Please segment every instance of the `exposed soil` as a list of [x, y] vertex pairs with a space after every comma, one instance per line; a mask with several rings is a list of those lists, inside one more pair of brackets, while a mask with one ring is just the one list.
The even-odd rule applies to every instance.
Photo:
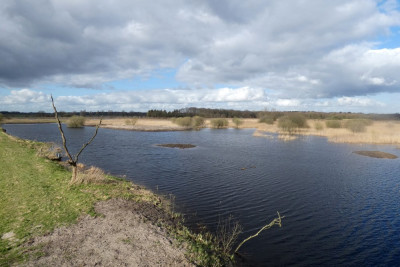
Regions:
[[172, 148], [177, 148], [181, 149], [192, 148], [196, 147], [195, 145], [189, 144], [158, 144], [157, 146]]
[[97, 217], [86, 216], [80, 219], [78, 223], [72, 226], [59, 228], [49, 235], [35, 238], [27, 247], [28, 252], [35, 246], [39, 246], [42, 256], [38, 258], [34, 252], [30, 252], [29, 259], [23, 266], [193, 266], [185, 257], [185, 248], [181, 246], [162, 229], [156, 225], [161, 221], [165, 224], [173, 225], [178, 222], [161, 209], [148, 203], [137, 203], [132, 201], [114, 199], [97, 203], [94, 210], [101, 215]]
[[378, 151], [355, 151], [352, 153], [354, 153], [365, 156], [376, 158], [394, 159], [398, 158], [397, 156], [389, 153]]

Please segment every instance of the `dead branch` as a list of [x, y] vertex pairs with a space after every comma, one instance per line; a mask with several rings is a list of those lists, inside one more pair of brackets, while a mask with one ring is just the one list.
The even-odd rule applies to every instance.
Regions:
[[72, 167], [72, 178], [70, 183], [73, 184], [78, 182], [77, 178], [77, 174], [78, 168], [77, 170], [77, 165], [79, 158], [80, 155], [87, 146], [90, 145], [96, 136], [98, 132], [98, 130], [102, 122], [101, 118], [99, 123], [96, 127], [94, 135], [91, 138], [88, 142], [84, 144], [78, 153], [73, 157], [70, 153], [67, 146], [67, 140], [66, 140], [64, 132], [62, 128], [62, 125], [58, 116], [58, 113], [54, 103], [54, 100], [51, 94], [51, 99], [53, 108], [55, 113], [55, 117], [57, 121], [58, 127], [62, 138], [64, 150], [65, 150], [67, 155], [69, 159], [68, 162]]
[[86, 143], [84, 144], [80, 150], [76, 155], [75, 158], [75, 162], [78, 162], [78, 159], [80, 155], [87, 146], [93, 141], [96, 136], [98, 132], [98, 130], [102, 122], [102, 119], [100, 119], [100, 121], [98, 125], [96, 127], [95, 132], [91, 139]]
[[58, 116], [58, 113], [54, 103], [54, 100], [51, 94], [51, 99], [53, 108], [55, 113], [55, 119], [56, 117], [58, 127], [61, 134], [62, 139], [63, 143], [63, 147], [66, 152], [67, 155], [69, 159], [69, 164], [74, 165], [72, 166], [76, 165], [76, 161], [74, 161], [67, 147], [66, 143], [67, 143], [64, 132], [63, 131], [62, 126], [60, 120]]
[[278, 218], [273, 219], [270, 223], [262, 227], [256, 234], [252, 235], [244, 240], [239, 244], [235, 250], [235, 253], [237, 253], [240, 248], [244, 243], [253, 238], [257, 236], [263, 231], [270, 228], [275, 225], [277, 225], [280, 227], [282, 226], [282, 222], [281, 221], [284, 217], [285, 216], [281, 217], [279, 213], [280, 212], [277, 212], [278, 216]]

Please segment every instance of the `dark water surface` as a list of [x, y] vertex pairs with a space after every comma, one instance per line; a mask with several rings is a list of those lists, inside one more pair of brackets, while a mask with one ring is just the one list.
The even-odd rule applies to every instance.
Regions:
[[[284, 216], [282, 228], [274, 227], [244, 245], [240, 251], [255, 264], [261, 266], [293, 265], [300, 266], [318, 265], [323, 266], [372, 266], [381, 265], [391, 266], [400, 265], [400, 173], [399, 160], [378, 159], [352, 154], [356, 150], [379, 150], [400, 156], [400, 150], [391, 146], [334, 144], [328, 143], [324, 138], [305, 137], [289, 142], [283, 142], [276, 139], [257, 138], [252, 136], [253, 130], [217, 130], [205, 129], [200, 131], [176, 132], [140, 132], [100, 129], [98, 136], [81, 156], [83, 163], [100, 167], [115, 175], [126, 175], [126, 178], [161, 193], [175, 195], [177, 205], [187, 214], [197, 214], [197, 220], [214, 230], [219, 218], [233, 214], [245, 230], [241, 238], [247, 237], [274, 218], [277, 210]], [[42, 141], [52, 141], [62, 144], [56, 124], [41, 125], [3, 125], [7, 132], [18, 137]], [[73, 153], [92, 135], [94, 128], [72, 129], [64, 128]], [[164, 143], [193, 143], [197, 148], [180, 150], [155, 146]]]

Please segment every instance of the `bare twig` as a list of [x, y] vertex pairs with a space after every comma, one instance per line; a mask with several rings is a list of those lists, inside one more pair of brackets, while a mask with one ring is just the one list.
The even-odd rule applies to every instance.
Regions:
[[80, 150], [76, 155], [75, 158], [75, 162], [78, 162], [78, 159], [80, 155], [87, 146], [93, 141], [96, 136], [98, 132], [98, 130], [102, 122], [102, 119], [100, 119], [100, 121], [98, 125], [96, 127], [95, 132], [91, 139], [86, 143], [84, 144]]
[[281, 217], [279, 212], [277, 212], [278, 216], [278, 218], [273, 219], [270, 223], [262, 227], [256, 234], [252, 235], [244, 240], [239, 244], [235, 250], [235, 253], [237, 253], [240, 248], [244, 243], [257, 236], [263, 231], [270, 228], [275, 225], [277, 225], [280, 227], [282, 226], [282, 222], [281, 221], [284, 217], [285, 216]]
[[224, 220], [220, 219], [217, 228], [217, 239], [220, 244], [223, 253], [227, 255], [232, 252], [232, 248], [238, 237], [242, 231], [242, 227], [241, 226], [237, 221], [233, 221], [233, 217], [231, 214], [229, 217]]

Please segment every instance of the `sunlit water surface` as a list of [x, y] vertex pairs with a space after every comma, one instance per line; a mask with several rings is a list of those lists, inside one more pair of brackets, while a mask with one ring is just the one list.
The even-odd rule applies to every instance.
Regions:
[[[284, 216], [282, 228], [274, 227], [242, 246], [241, 251], [251, 265], [267, 266], [286, 265], [306, 266], [313, 265], [348, 265], [353, 266], [400, 265], [400, 173], [399, 160], [377, 159], [353, 154], [355, 150], [380, 150], [400, 156], [400, 150], [391, 146], [335, 144], [329, 143], [323, 138], [313, 137], [304, 137], [286, 143], [276, 139], [258, 138], [252, 136], [253, 130], [210, 130], [175, 132], [141, 132], [101, 129], [95, 140], [80, 157], [83, 163], [100, 167], [114, 175], [123, 176], [130, 180], [160, 193], [174, 196], [178, 210], [188, 215], [188, 222], [194, 228], [199, 221], [213, 231], [221, 217], [225, 218], [231, 214], [243, 225], [244, 232], [239, 238], [244, 238], [252, 234], [275, 217], [278, 210]], [[62, 144], [56, 124], [32, 125], [4, 125], [7, 132], [18, 137], [42, 141], [51, 141]], [[71, 150], [75, 152], [91, 137], [94, 128], [72, 129], [64, 128]], [[163, 143], [191, 143], [198, 147], [185, 150], [157, 147]]]

